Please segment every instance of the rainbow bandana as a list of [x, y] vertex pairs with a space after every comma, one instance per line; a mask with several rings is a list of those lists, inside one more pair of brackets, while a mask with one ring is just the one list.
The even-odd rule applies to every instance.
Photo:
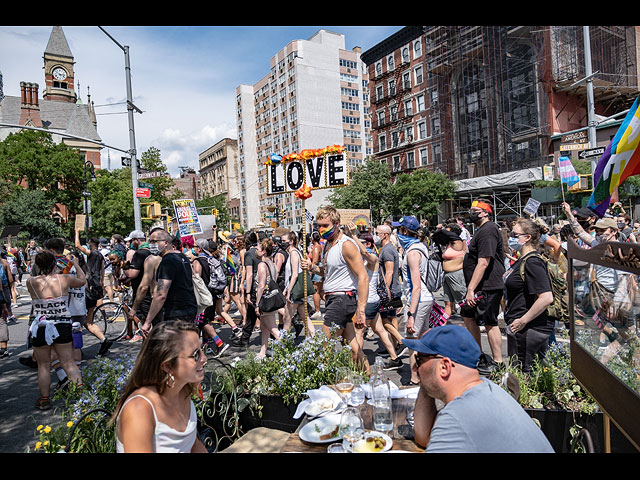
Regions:
[[488, 213], [492, 213], [492, 206], [488, 203], [481, 201], [476, 200], [472, 202], [471, 206], [473, 207], [482, 209], [488, 212]]

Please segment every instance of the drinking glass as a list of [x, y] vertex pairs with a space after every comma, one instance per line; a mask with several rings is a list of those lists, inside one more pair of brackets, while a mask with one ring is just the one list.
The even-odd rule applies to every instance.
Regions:
[[343, 440], [343, 446], [346, 452], [353, 452], [353, 446], [360, 440], [364, 438], [364, 423], [357, 408], [352, 407], [348, 407], [342, 413], [340, 422], [339, 433]]
[[364, 381], [363, 375], [355, 374], [354, 377], [354, 387], [351, 393], [349, 401], [349, 406], [358, 406], [363, 404], [365, 400], [365, 391], [362, 384]]
[[344, 367], [339, 367], [336, 372], [335, 385], [336, 389], [339, 393], [343, 402], [346, 404], [348, 403], [349, 394], [351, 393], [354, 387], [354, 372], [350, 368]]

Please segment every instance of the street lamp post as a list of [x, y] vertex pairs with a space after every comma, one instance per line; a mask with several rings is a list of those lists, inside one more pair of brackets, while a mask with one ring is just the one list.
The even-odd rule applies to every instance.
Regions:
[[124, 52], [125, 58], [126, 87], [127, 93], [127, 102], [130, 148], [129, 153], [131, 157], [132, 192], [133, 196], [134, 216], [135, 230], [142, 230], [140, 207], [139, 199], [136, 194], [138, 186], [138, 178], [136, 152], [134, 121], [133, 114], [135, 109], [139, 113], [143, 112], [135, 106], [132, 101], [131, 74], [129, 52], [129, 47], [120, 45], [104, 28], [98, 27]]
[[95, 168], [92, 162], [88, 161], [85, 161], [84, 166], [84, 190], [82, 193], [84, 200], [85, 226], [85, 238], [87, 246], [89, 242], [89, 224], [90, 216], [89, 198], [91, 194], [88, 190], [88, 185], [89, 179], [94, 180], [95, 178]]

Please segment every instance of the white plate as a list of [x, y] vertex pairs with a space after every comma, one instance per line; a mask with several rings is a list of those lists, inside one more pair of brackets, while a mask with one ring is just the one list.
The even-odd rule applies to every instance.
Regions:
[[328, 439], [320, 439], [320, 435], [325, 432], [329, 432], [338, 427], [340, 424], [341, 415], [337, 414], [328, 414], [328, 415], [315, 419], [308, 423], [300, 430], [299, 435], [301, 440], [311, 443], [330, 443], [341, 440], [340, 436], [338, 434]]
[[[354, 453], [380, 453], [385, 452], [391, 449], [393, 442], [391, 438], [387, 435], [381, 432], [374, 431], [370, 431], [365, 433], [365, 439], [359, 441], [355, 444], [353, 449]], [[385, 445], [383, 449], [376, 452], [358, 452], [358, 446], [365, 443], [367, 437], [382, 437], [385, 441]]]
[[336, 409], [339, 404], [334, 403], [334, 401], [330, 399], [322, 399], [309, 403], [305, 408], [305, 414], [311, 417], [315, 417], [327, 413]]

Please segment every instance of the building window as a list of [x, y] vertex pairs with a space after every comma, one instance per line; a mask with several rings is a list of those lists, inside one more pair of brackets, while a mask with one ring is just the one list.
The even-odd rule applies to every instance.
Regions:
[[391, 117], [391, 121], [397, 121], [398, 117], [398, 109], [397, 105], [394, 105], [390, 106]]
[[381, 135], [378, 137], [379, 147], [379, 151], [383, 151], [386, 150], [386, 135]]
[[419, 39], [414, 42], [414, 58], [420, 57], [422, 53], [422, 48], [420, 39]]
[[426, 110], [425, 109], [425, 100], [424, 95], [418, 95], [417, 97], [416, 95], [417, 110], [418, 112]]
[[406, 63], [409, 63], [410, 59], [409, 54], [409, 47], [404, 47], [401, 52], [402, 57], [402, 61]]
[[417, 84], [421, 84], [423, 81], [423, 70], [422, 66], [419, 66], [414, 69], [414, 73], [415, 83]]
[[433, 150], [433, 155], [434, 163], [439, 165], [442, 160], [442, 157], [441, 148], [440, 144], [434, 144], [432, 148]]
[[377, 76], [381, 75], [382, 73], [382, 61], [381, 63], [380, 61], [375, 64], [375, 72]]
[[396, 94], [396, 83], [395, 79], [393, 79], [388, 82], [388, 87], [389, 95], [391, 96], [395, 96]]
[[427, 135], [426, 126], [426, 122], [422, 121], [417, 124], [418, 130], [418, 137], [421, 141], [422, 140], [426, 139]]
[[438, 91], [436, 90], [432, 90], [430, 94], [431, 96], [431, 105], [433, 106], [438, 104]]
[[412, 142], [413, 140], [413, 126], [410, 126], [406, 128], [405, 133], [405, 138], [406, 142]]
[[415, 167], [415, 156], [414, 152], [407, 152], [407, 168], [412, 169], [416, 168]]
[[435, 135], [440, 133], [440, 121], [439, 117], [433, 117], [431, 120], [431, 127], [432, 135]]
[[378, 113], [377, 111], [378, 121], [378, 126], [381, 126], [385, 124], [385, 115], [384, 111], [379, 111]]
[[420, 156], [420, 163], [423, 167], [424, 166], [428, 165], [428, 153], [427, 148], [423, 148], [422, 150], [421, 148], [419, 152]]
[[400, 163], [400, 157], [398, 156], [394, 156], [393, 159], [393, 171], [397, 172], [398, 170], [399, 172], [401, 168]]
[[412, 107], [412, 100], [410, 99], [404, 102], [405, 114], [407, 116], [409, 116], [413, 114]]
[[376, 96], [377, 100], [380, 100], [384, 98], [383, 87], [384, 86], [380, 85], [376, 87]]
[[388, 71], [392, 71], [394, 68], [394, 59], [393, 55], [389, 55], [387, 58], [387, 67]]
[[411, 73], [407, 72], [403, 74], [403, 88], [406, 89], [410, 89], [411, 87], [411, 81], [410, 74]]

